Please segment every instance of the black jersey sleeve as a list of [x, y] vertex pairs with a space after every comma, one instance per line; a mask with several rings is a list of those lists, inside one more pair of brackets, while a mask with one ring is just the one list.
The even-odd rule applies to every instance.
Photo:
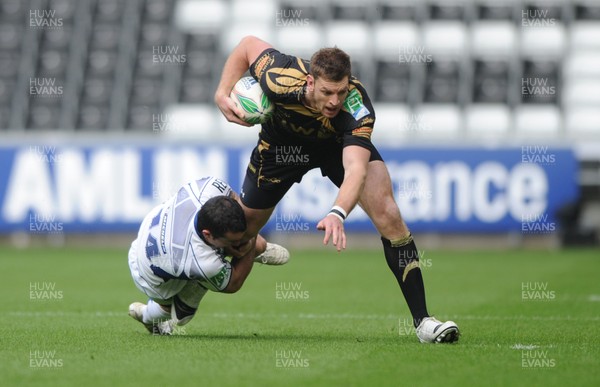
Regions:
[[293, 56], [284, 54], [272, 48], [268, 48], [262, 52], [250, 67], [250, 74], [259, 84], [269, 99], [275, 102], [298, 102], [303, 92], [308, 70], [306, 62], [300, 58]]
[[371, 135], [374, 127], [375, 119], [375, 114], [374, 109], [365, 89], [359, 81], [354, 78], [351, 78], [349, 92], [344, 102], [342, 110], [335, 119], [337, 127], [343, 128], [343, 146], [356, 145], [367, 148], [371, 148]]

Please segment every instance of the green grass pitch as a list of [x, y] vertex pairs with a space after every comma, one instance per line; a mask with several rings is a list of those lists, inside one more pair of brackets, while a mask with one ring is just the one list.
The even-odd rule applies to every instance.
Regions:
[[130, 279], [125, 249], [95, 249], [55, 248], [18, 250], [4, 247], [0, 252], [2, 268], [0, 315], [0, 386], [134, 386], [174, 385], [217, 386], [367, 386], [476, 385], [529, 386], [600, 385], [600, 250], [473, 252], [422, 251], [422, 263], [430, 312], [440, 319], [453, 319], [463, 331], [459, 342], [451, 345], [425, 345], [418, 342], [410, 325], [408, 309], [380, 251], [295, 251], [289, 264], [281, 267], [255, 266], [242, 291], [232, 295], [207, 293], [194, 320], [170, 337], [152, 336], [126, 314], [130, 301], [145, 301]]

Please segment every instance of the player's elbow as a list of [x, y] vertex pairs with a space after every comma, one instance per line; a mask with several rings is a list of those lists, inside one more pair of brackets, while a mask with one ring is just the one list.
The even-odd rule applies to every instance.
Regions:
[[253, 35], [246, 35], [241, 39], [237, 49], [249, 64], [252, 64], [265, 49], [273, 47], [270, 44]]
[[223, 290], [222, 293], [232, 294], [238, 292], [241, 288], [241, 286], [237, 287], [233, 286], [229, 286]]
[[265, 42], [256, 36], [252, 35], [247, 35], [243, 37], [242, 37], [239, 43], [239, 45], [246, 48], [249, 47], [253, 47], [257, 45], [266, 44], [266, 42]]
[[250, 45], [254, 43], [259, 40], [259, 38], [253, 35], [247, 35], [243, 37], [242, 37], [239, 43], [239, 45], [243, 46]]
[[244, 281], [236, 280], [232, 280], [222, 292], [232, 294], [237, 292], [242, 288], [243, 284]]
[[253, 47], [258, 44], [261, 40], [257, 37], [253, 35], [247, 35], [243, 37], [242, 37], [238, 44], [237, 48], [239, 52], [247, 55], [247, 53], [251, 51], [252, 47]]

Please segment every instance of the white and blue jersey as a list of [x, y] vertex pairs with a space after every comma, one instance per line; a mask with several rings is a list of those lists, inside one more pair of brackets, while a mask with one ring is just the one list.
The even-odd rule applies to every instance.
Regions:
[[130, 268], [136, 285], [151, 298], [168, 299], [176, 294], [189, 280], [197, 281], [206, 288], [215, 291], [221, 291], [226, 288], [230, 280], [232, 269], [230, 263], [226, 260], [222, 249], [216, 249], [208, 245], [202, 240], [196, 227], [196, 219], [199, 209], [212, 197], [231, 194], [231, 187], [226, 183], [214, 177], [206, 177], [187, 184], [180, 188], [176, 194], [154, 209], [144, 218], [136, 240], [132, 244], [129, 255]]

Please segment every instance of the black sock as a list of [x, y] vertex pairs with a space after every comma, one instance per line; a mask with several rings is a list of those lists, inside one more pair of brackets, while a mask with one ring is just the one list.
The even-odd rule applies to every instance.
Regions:
[[196, 308], [193, 308], [184, 303], [178, 296], [175, 296], [174, 299], [175, 310], [176, 316], [178, 320], [182, 320], [185, 318], [189, 317], [193, 317], [197, 310]]
[[423, 280], [419, 264], [419, 254], [411, 235], [407, 239], [391, 241], [382, 237], [382, 241], [386, 260], [390, 269], [394, 274], [399, 284], [412, 315], [415, 328], [420, 323], [422, 319], [429, 316], [426, 306], [425, 293]]

